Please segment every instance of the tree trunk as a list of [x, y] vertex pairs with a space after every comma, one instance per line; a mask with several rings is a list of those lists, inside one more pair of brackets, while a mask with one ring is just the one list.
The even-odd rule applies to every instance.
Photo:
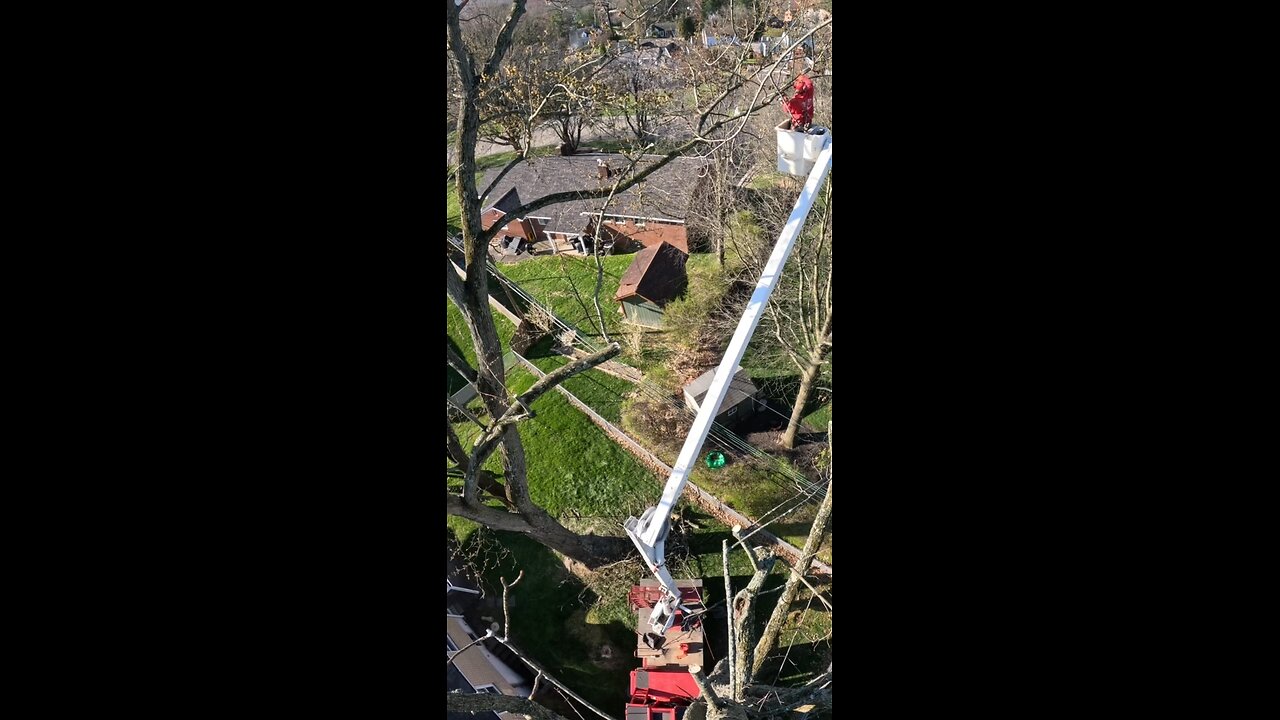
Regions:
[[758, 595], [777, 557], [770, 552], [766, 551], [766, 555], [760, 561], [758, 568], [745, 589], [737, 593], [733, 600], [732, 610], [737, 651], [732, 661], [734, 665], [734, 677], [733, 686], [736, 696], [732, 699], [740, 703], [745, 700], [745, 688], [751, 684], [754, 672], [755, 603]]
[[534, 701], [520, 697], [483, 693], [472, 694], [457, 692], [447, 693], [446, 709], [451, 712], [472, 713], [486, 712], [490, 711], [515, 713], [528, 715], [536, 720], [568, 720], [562, 716]]
[[446, 510], [448, 514], [462, 517], [492, 529], [522, 534], [590, 568], [595, 568], [624, 558], [634, 551], [634, 547], [627, 538], [586, 535], [580, 535], [565, 528], [544, 512], [539, 516], [507, 511], [480, 504], [472, 505], [464, 503], [461, 497], [451, 494], [446, 497]]
[[455, 462], [461, 470], [465, 471], [468, 466], [468, 458], [466, 453], [461, 446], [460, 442], [453, 428], [451, 419], [450, 421], [447, 416], [447, 457]]
[[[523, 2], [514, 2], [507, 22], [499, 33], [487, 67], [482, 67], [463, 42], [456, 5], [450, 4], [448, 22], [449, 47], [455, 61], [463, 97], [459, 107], [455, 148], [459, 164], [455, 179], [455, 191], [460, 204], [460, 222], [464, 247], [466, 277], [459, 294], [453, 277], [449, 278], [450, 295], [461, 295], [460, 307], [473, 339], [477, 363], [475, 384], [490, 417], [496, 420], [507, 411], [509, 402], [502, 359], [503, 353], [488, 300], [487, 245], [484, 238], [475, 173], [475, 151], [479, 130], [479, 94], [483, 75], [494, 73], [510, 45], [515, 25], [525, 10]], [[501, 450], [506, 500], [520, 512], [510, 513], [485, 506], [475, 498], [448, 497], [448, 511], [492, 528], [525, 533], [545, 545], [591, 567], [596, 567], [609, 559], [601, 556], [598, 543], [588, 544], [584, 538], [562, 526], [530, 498], [527, 483], [526, 459], [518, 430], [514, 424], [506, 427], [501, 436]], [[620, 546], [626, 544], [625, 538], [618, 538]]]
[[804, 369], [799, 390], [793, 408], [786, 431], [781, 440], [782, 447], [793, 450], [798, 431], [802, 423], [803, 412], [809, 398], [821, 364], [820, 360], [816, 362], [811, 360], [808, 366]]
[[[753, 665], [756, 672], [760, 670], [768, 654], [776, 644], [779, 633], [801, 584], [801, 576], [807, 573], [830, 523], [832, 508], [832, 481], [828, 480], [826, 493], [817, 513], [798, 562], [789, 577], [757, 645]], [[831, 434], [829, 424], [828, 440], [830, 444]]]
[[831, 347], [831, 314], [828, 313], [822, 335], [817, 347], [810, 355], [809, 361], [802, 373], [801, 383], [786, 431], [781, 440], [782, 446], [787, 449], [793, 449], [805, 406], [811, 394], [815, 380], [818, 376], [822, 362]]

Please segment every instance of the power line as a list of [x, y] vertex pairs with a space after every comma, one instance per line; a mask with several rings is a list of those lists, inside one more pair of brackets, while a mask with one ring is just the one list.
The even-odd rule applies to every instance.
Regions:
[[[763, 452], [720, 424], [713, 422], [709, 438], [726, 450], [735, 451], [742, 456], [750, 456], [771, 464], [776, 468], [765, 476], [778, 487], [785, 487], [771, 476], [775, 471], [790, 480], [792, 485], [810, 501], [821, 487], [793, 469], [778, 458]], [[579, 344], [592, 353], [600, 351], [584, 335], [580, 329], [569, 324], [548, 306], [541, 303], [521, 286], [503, 275], [492, 259], [486, 254], [486, 267], [498, 282], [508, 290], [540, 309], [553, 324], [567, 332], [573, 332], [574, 344]], [[665, 391], [643, 379], [633, 387], [645, 398], [684, 413], [687, 417], [697, 415]], [[460, 240], [446, 234], [447, 239], [456, 249], [462, 249]], [[765, 405], [770, 410], [789, 422], [790, 418]], [[606, 386], [600, 385], [608, 392], [622, 398], [617, 392]]]

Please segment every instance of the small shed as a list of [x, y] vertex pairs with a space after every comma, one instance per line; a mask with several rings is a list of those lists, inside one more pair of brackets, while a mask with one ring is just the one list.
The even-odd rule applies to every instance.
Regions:
[[[760, 393], [746, 372], [739, 365], [736, 369], [715, 421], [727, 427], [735, 424], [755, 414], [763, 404], [759, 397]], [[694, 412], [698, 411], [711, 386], [715, 373], [714, 367], [684, 387], [684, 398], [687, 407]]]
[[663, 241], [639, 251], [621, 279], [619, 288], [615, 295], [615, 300], [621, 303], [621, 310], [627, 322], [647, 327], [661, 328], [663, 311], [666, 304], [680, 296], [687, 284], [686, 263], [689, 255], [669, 243]]

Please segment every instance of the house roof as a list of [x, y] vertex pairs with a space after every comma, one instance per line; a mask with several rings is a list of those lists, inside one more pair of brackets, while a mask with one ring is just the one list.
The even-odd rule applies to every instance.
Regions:
[[508, 190], [493, 204], [492, 209], [497, 209], [504, 213], [516, 208], [522, 204], [517, 190], [514, 186]]
[[[721, 405], [720, 413], [732, 407], [757, 394], [758, 390], [746, 372], [738, 365], [730, 382], [728, 391]], [[704, 373], [684, 387], [685, 394], [692, 397], [696, 405], [700, 407], [709, 389], [715, 375], [716, 367]]]
[[674, 299], [684, 290], [687, 280], [685, 269], [687, 254], [663, 240], [638, 252], [622, 277], [614, 300], [621, 301], [636, 295], [661, 305]]
[[511, 695], [527, 694], [528, 688], [518, 673], [489, 651], [483, 643], [471, 645], [472, 641], [479, 636], [466, 623], [464, 619], [453, 615], [447, 615], [447, 638], [453, 649], [453, 664], [471, 686], [493, 685], [499, 693]]
[[671, 56], [665, 45], [660, 47], [656, 46], [645, 47], [643, 46], [633, 51], [618, 55], [618, 60], [626, 62], [631, 62], [642, 65], [664, 65], [668, 63]]
[[[519, 188], [521, 199], [526, 202], [554, 193], [570, 191], [591, 191], [608, 187], [616, 180], [618, 171], [626, 167], [629, 162], [623, 155], [614, 153], [586, 153], [572, 156], [549, 156], [525, 160], [514, 166], [482, 202], [484, 211], [502, 201], [511, 188]], [[609, 213], [649, 219], [685, 221], [692, 192], [703, 180], [707, 163], [702, 158], [678, 157], [637, 185], [615, 196], [609, 206]], [[560, 202], [532, 212], [531, 216], [550, 218], [544, 229], [552, 232], [581, 233], [589, 224], [583, 213], [599, 212], [605, 198]], [[602, 158], [614, 170], [614, 175], [603, 181], [597, 177], [597, 162]], [[634, 171], [641, 171], [662, 156], [644, 155]], [[480, 187], [486, 187], [501, 170], [493, 167], [486, 175]]]
[[666, 51], [667, 56], [672, 56], [680, 53], [684, 51], [684, 45], [682, 41], [676, 39], [648, 38], [639, 43], [638, 49], [649, 48], [660, 48]]
[[[467, 694], [475, 693], [475, 689], [453, 665], [448, 665], [446, 669], [446, 680], [447, 690], [451, 692], [456, 691]], [[459, 712], [446, 712], [446, 720], [498, 720], [498, 716], [492, 712], [472, 714]]]

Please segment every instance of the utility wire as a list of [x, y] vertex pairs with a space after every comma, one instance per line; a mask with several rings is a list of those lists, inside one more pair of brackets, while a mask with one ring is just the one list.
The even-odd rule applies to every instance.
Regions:
[[[821, 487], [775, 457], [767, 454], [723, 426], [713, 422], [709, 438], [725, 449], [762, 460], [773, 465], [776, 472], [787, 478], [810, 501]], [[495, 279], [514, 294], [539, 307], [556, 326], [568, 332], [572, 332], [576, 340], [587, 352], [597, 352], [598, 348], [585, 338], [581, 330], [569, 324], [547, 306], [541, 303], [518, 284], [505, 277], [490, 257], [486, 256], [486, 265]], [[684, 413], [686, 417], [696, 417], [696, 413], [677, 401], [666, 392], [644, 380], [634, 386], [642, 396], [651, 401]], [[447, 234], [447, 240], [457, 249], [462, 250], [461, 241]], [[769, 473], [765, 476], [778, 487], [785, 487]], [[606, 386], [600, 385], [619, 398], [624, 397]], [[790, 417], [767, 408], [789, 421]]]

